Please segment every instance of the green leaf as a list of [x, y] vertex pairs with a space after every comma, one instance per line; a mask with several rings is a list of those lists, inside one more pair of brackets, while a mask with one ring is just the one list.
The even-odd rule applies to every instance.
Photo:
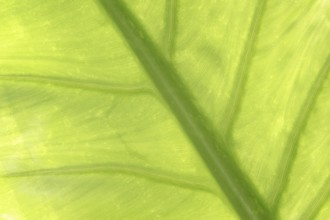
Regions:
[[22, 1], [1, 1], [0, 58], [0, 163], [0, 219], [227, 219], [327, 219], [330, 215], [330, 78], [330, 0], [283, 1], [267, 0], [244, 1], [150, 0], [88, 0], [84, 1], [40, 0]]

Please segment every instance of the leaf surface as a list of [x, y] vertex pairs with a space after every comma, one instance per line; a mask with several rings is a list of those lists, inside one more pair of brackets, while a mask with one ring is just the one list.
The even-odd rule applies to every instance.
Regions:
[[0, 219], [271, 219], [325, 219], [329, 217], [330, 169], [330, 78], [330, 4], [329, 0], [303, 1], [197, 1], [179, 0], [156, 1], [146, 0], [62, 1], [58, 0], [46, 1], [35, 0], [27, 2], [14, 1], [1, 1], [0, 60], [0, 141], [0, 187]]

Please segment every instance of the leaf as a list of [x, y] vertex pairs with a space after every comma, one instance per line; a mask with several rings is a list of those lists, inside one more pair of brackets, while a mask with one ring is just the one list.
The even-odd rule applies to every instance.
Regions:
[[328, 76], [330, 71], [330, 4], [329, 0], [281, 1], [208, 1], [182, 0], [153, 1], [149, 0], [51, 1], [32, 0], [27, 3], [14, 0], [1, 2], [0, 105], [0, 136], [1, 186], [0, 219], [271, 219], [327, 219], [330, 215], [329, 203], [330, 183], [329, 156], [330, 132], [330, 80]]

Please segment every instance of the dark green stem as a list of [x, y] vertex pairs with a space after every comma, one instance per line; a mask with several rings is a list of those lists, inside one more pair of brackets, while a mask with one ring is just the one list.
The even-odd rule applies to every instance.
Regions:
[[271, 215], [257, 191], [246, 176], [239, 167], [232, 156], [227, 151], [222, 139], [221, 140], [208, 120], [196, 106], [193, 102], [192, 95], [183, 83], [174, 67], [165, 58], [159, 51], [139, 23], [121, 1], [113, 0], [100, 0], [105, 10], [119, 29], [134, 53], [161, 94], [171, 110], [194, 145], [217, 182], [224, 192], [234, 208], [242, 219], [270, 219]]

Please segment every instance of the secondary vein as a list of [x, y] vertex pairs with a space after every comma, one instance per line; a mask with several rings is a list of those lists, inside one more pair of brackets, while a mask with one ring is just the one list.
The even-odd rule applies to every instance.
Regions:
[[329, 199], [330, 193], [330, 176], [328, 176], [324, 183], [315, 196], [311, 201], [306, 207], [305, 211], [302, 213], [298, 219], [310, 220], [315, 219], [316, 215], [317, 216], [321, 209], [327, 201]]
[[253, 55], [253, 50], [257, 40], [257, 35], [258, 35], [262, 19], [262, 16], [265, 10], [266, 0], [259, 0], [256, 8], [254, 14], [252, 21], [250, 25], [250, 29], [247, 38], [240, 60], [238, 66], [235, 76], [234, 84], [233, 84], [231, 93], [229, 103], [225, 111], [225, 118], [222, 126], [224, 133], [226, 137], [230, 135], [238, 110], [240, 106], [246, 81], [249, 68]]
[[153, 91], [151, 89], [137, 85], [122, 85], [113, 83], [109, 83], [97, 81], [85, 80], [71, 78], [63, 77], [55, 77], [35, 75], [21, 74], [0, 74], [0, 81], [8, 81], [18, 83], [16, 82], [28, 83], [32, 83], [45, 85], [49, 84], [49, 85], [65, 87], [75, 89], [94, 90], [92, 91], [105, 92], [127, 94], [142, 94], [149, 93], [153, 94]]
[[277, 172], [275, 180], [271, 191], [273, 196], [270, 199], [271, 208], [272, 206], [274, 211], [278, 211], [280, 201], [289, 181], [289, 176], [292, 169], [297, 152], [299, 144], [298, 142], [308, 120], [314, 106], [315, 106], [316, 100], [327, 77], [330, 70], [330, 54], [329, 54], [324, 64], [321, 68], [311, 86], [303, 103], [289, 135], [282, 156], [280, 160], [280, 165]]
[[201, 112], [193, 101], [193, 97], [182, 81], [174, 67], [165, 58], [158, 50], [145, 31], [131, 13], [121, 1], [113, 0], [100, 0], [101, 4], [114, 23], [115, 23], [130, 47], [153, 82], [158, 89], [170, 109], [180, 124], [183, 130], [190, 139], [211, 173], [235, 209], [242, 219], [270, 219], [271, 215], [258, 192], [247, 176], [243, 172], [240, 168], [232, 155], [227, 151], [223, 141], [207, 118]]
[[83, 175], [99, 173], [117, 173], [131, 175], [144, 178], [158, 182], [163, 184], [174, 185], [180, 187], [203, 191], [211, 194], [215, 196], [219, 196], [219, 192], [207, 186], [206, 182], [196, 178], [176, 174], [164, 171], [158, 169], [156, 170], [144, 167], [139, 167], [135, 165], [131, 165], [114, 163], [107, 163], [103, 164], [94, 164], [86, 165], [68, 166], [45, 169], [32, 170], [24, 171], [12, 172], [2, 175], [2, 178], [8, 178], [31, 177], [35, 176], [64, 175]]
[[177, 20], [176, 15], [177, 17], [177, 8], [178, 4], [177, 1], [179, 0], [166, 0], [165, 20], [165, 26], [164, 41], [164, 45], [165, 49], [168, 59], [170, 59], [173, 57], [175, 50], [175, 37], [176, 39], [175, 33], [176, 35]]

